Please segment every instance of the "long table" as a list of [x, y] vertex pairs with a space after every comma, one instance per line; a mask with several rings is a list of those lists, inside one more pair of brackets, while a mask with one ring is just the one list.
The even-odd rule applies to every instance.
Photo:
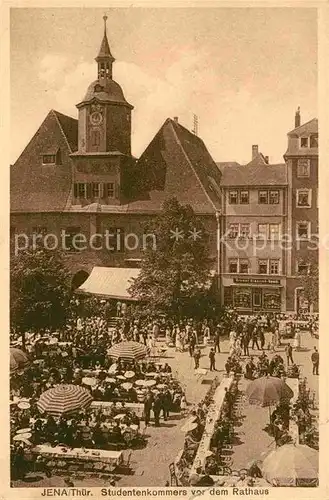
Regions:
[[210, 447], [211, 440], [214, 432], [215, 426], [217, 421], [220, 416], [226, 393], [225, 389], [229, 390], [233, 382], [233, 377], [226, 377], [228, 378], [223, 378], [220, 384], [217, 388], [214, 394], [213, 399], [213, 403], [209, 406], [206, 421], [204, 432], [195, 457], [192, 467], [190, 471], [190, 475], [195, 474], [198, 467], [203, 467], [205, 463], [207, 452], [209, 451]]
[[86, 449], [78, 448], [70, 449], [66, 449], [66, 451], [63, 451], [63, 447], [58, 446], [54, 447], [47, 445], [37, 445], [32, 449], [32, 453], [35, 453], [44, 457], [55, 459], [75, 459], [83, 461], [94, 462], [100, 462], [104, 464], [111, 464], [116, 466], [123, 462], [123, 452], [121, 451], [104, 450]]
[[[122, 408], [122, 410], [127, 409], [135, 412], [140, 419], [143, 415], [144, 404], [140, 403], [126, 402], [128, 403], [125, 403], [124, 407], [121, 407], [116, 404], [116, 408], [119, 410]], [[90, 408], [93, 409], [101, 409], [105, 413], [110, 410], [113, 406], [115, 402], [101, 401], [93, 401], [91, 404]]]

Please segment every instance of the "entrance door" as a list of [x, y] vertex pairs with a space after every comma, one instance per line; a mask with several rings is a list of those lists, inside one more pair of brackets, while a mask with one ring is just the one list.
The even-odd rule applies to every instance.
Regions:
[[253, 308], [256, 309], [260, 309], [262, 305], [262, 294], [261, 289], [253, 289]]

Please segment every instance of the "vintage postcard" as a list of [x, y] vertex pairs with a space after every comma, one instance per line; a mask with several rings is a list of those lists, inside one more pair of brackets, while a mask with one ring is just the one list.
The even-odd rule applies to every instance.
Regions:
[[4, 103], [4, 123], [8, 125], [8, 139], [2, 144], [7, 162], [4, 197], [10, 197], [7, 207], [10, 216], [4, 254], [10, 253], [7, 281], [9, 318], [3, 329], [5, 360], [3, 400], [3, 498], [78, 497], [185, 497], [328, 498], [325, 426], [327, 405], [325, 325], [327, 248], [326, 193], [328, 186], [328, 50], [329, 28], [328, 3], [175, 3], [171, 4], [39, 4], [3, 4], [3, 62], [9, 64], [2, 83], [10, 92]]

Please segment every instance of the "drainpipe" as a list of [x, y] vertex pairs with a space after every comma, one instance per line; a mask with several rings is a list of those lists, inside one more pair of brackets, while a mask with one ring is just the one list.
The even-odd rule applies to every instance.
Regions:
[[219, 302], [221, 306], [222, 304], [222, 297], [221, 276], [221, 232], [220, 219], [221, 213], [220, 211], [216, 211], [217, 231], [217, 270], [216, 268], [217, 274], [217, 282], [218, 290]]

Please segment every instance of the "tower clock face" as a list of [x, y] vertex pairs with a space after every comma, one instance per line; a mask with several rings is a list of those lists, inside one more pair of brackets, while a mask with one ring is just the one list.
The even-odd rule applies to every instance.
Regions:
[[101, 113], [97, 111], [96, 111], [90, 114], [90, 121], [92, 125], [100, 125], [102, 123], [103, 119], [103, 117]]

